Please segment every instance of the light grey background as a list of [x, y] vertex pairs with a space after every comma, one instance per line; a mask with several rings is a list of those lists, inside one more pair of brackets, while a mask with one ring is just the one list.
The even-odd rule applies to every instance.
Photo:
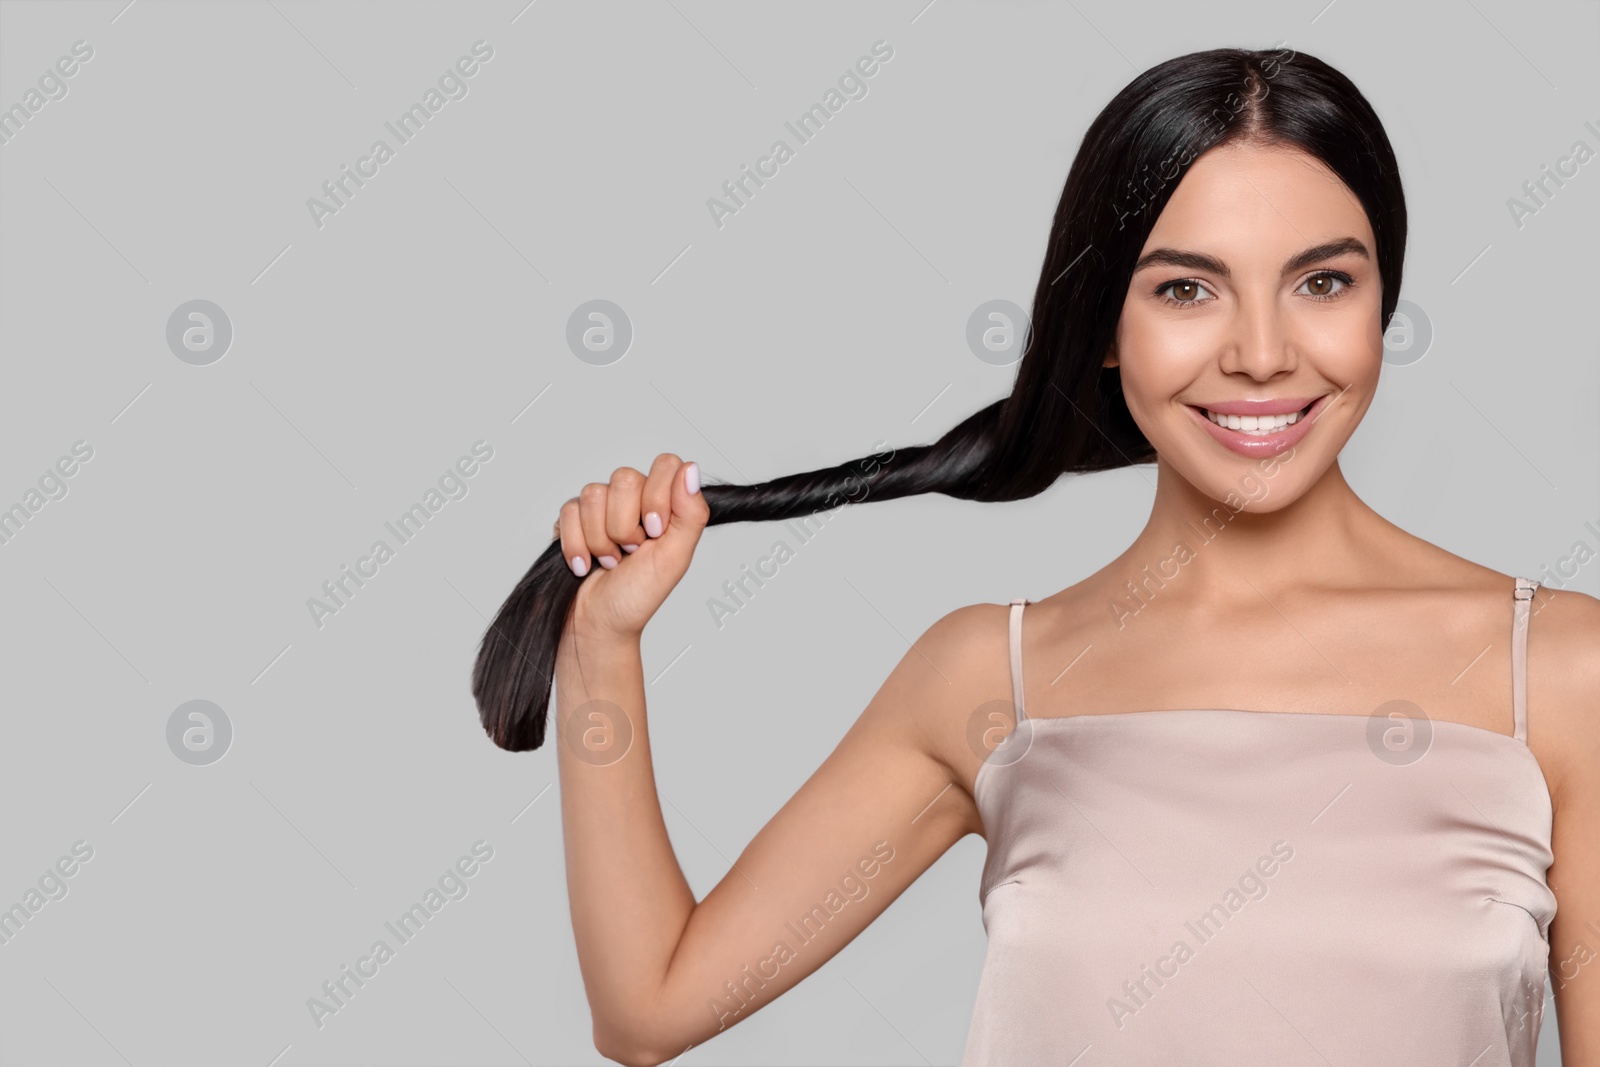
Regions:
[[[1087, 123], [1140, 70], [1187, 50], [1286, 42], [1347, 72], [1382, 115], [1403, 167], [1411, 229], [1403, 296], [1425, 310], [1435, 337], [1422, 360], [1386, 367], [1377, 399], [1343, 457], [1356, 491], [1404, 528], [1483, 565], [1540, 578], [1580, 541], [1600, 548], [1600, 382], [1592, 267], [1600, 162], [1590, 162], [1519, 229], [1506, 202], [1580, 140], [1600, 149], [1600, 7], [1588, 2], [1280, 3], [740, 3], [679, 0], [603, 3], [5, 2], [0, 8], [0, 107], [10, 108], [79, 39], [95, 54], [0, 152], [0, 315], [6, 375], [0, 435], [0, 505], [11, 506], [80, 439], [94, 455], [0, 552], [6, 667], [0, 905], [10, 906], [80, 839], [95, 854], [0, 953], [0, 1061], [13, 1065], [587, 1064], [595, 1054], [567, 911], [553, 751], [508, 755], [482, 735], [468, 677], [484, 623], [546, 542], [558, 505], [585, 483], [672, 449], [720, 480], [751, 482], [931, 439], [1008, 390], [1016, 369], [975, 359], [964, 341], [968, 314], [993, 298], [1029, 306], [1060, 186]], [[700, 896], [828, 753], [917, 634], [957, 605], [1047, 594], [1097, 569], [1142, 527], [1154, 483], [1149, 467], [1066, 481], [1025, 503], [980, 506], [939, 496], [847, 509], [719, 630], [706, 604], [781, 534], [770, 524], [714, 528], [644, 641], [657, 771], [675, 849]], [[682, 1060], [684, 1064], [956, 1064], [965, 1038], [985, 946], [976, 895], [984, 842], [969, 836], [817, 975]], [[479, 839], [495, 850], [468, 887], [319, 1030], [307, 1002]], [[881, 38], [895, 51], [856, 99], [719, 230], [705, 205]], [[305, 205], [479, 39], [494, 58], [321, 229]], [[334, 616], [314, 625], [307, 604], [480, 439], [494, 458]], [[208, 367], [181, 362], [166, 345], [168, 316], [193, 299], [214, 301], [232, 321], [232, 347]], [[567, 318], [592, 298], [619, 304], [635, 330], [624, 359], [595, 367], [566, 348]], [[223, 759], [196, 767], [168, 750], [168, 717], [197, 698], [222, 707], [234, 733]], [[1600, 566], [1588, 565], [1566, 587], [1600, 594]], [[1558, 1063], [1548, 1009], [1540, 1064]]]

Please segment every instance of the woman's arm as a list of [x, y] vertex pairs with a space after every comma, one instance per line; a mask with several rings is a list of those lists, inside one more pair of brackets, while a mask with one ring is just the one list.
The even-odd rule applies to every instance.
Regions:
[[1551, 772], [1554, 813], [1552, 848], [1555, 858], [1546, 876], [1558, 903], [1551, 927], [1549, 964], [1564, 1067], [1600, 1067], [1600, 600], [1577, 592], [1554, 591], [1529, 626], [1529, 734], [1545, 733], [1543, 748], [1555, 754]]
[[[994, 605], [975, 605], [952, 612], [934, 624], [908, 651], [830, 756], [762, 829], [705, 899], [697, 903], [671, 848], [655, 789], [638, 640], [572, 632], [563, 639], [557, 662], [557, 731], [569, 898], [582, 973], [591, 1006], [596, 1048], [609, 1058], [632, 1066], [663, 1063], [748, 1017], [822, 965], [856, 936], [953, 843], [981, 827], [967, 787], [981, 759], [964, 745], [966, 716], [985, 702], [1007, 695], [992, 689], [1006, 682], [1004, 628], [993, 624]], [[608, 701], [625, 715], [633, 737], [626, 754], [612, 762], [582, 755], [583, 704]], [[781, 722], [791, 713], [757, 708], [764, 722]]]

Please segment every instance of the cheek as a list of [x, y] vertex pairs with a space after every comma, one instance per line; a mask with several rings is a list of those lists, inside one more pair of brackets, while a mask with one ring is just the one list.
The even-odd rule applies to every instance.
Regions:
[[1198, 332], [1173, 329], [1173, 323], [1154, 321], [1152, 317], [1134, 314], [1125, 316], [1118, 338], [1123, 389], [1131, 411], [1137, 414], [1154, 411], [1191, 383], [1214, 354]]
[[1346, 320], [1332, 323], [1306, 342], [1305, 349], [1320, 370], [1331, 379], [1358, 388], [1375, 384], [1382, 366], [1384, 351], [1382, 335], [1378, 328], [1376, 315], [1370, 318], [1353, 316]]

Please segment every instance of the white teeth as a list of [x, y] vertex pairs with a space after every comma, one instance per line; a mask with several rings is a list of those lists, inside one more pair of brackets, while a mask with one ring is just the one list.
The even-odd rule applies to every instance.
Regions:
[[1262, 435], [1274, 433], [1298, 421], [1299, 412], [1277, 415], [1260, 416], [1218, 415], [1206, 409], [1205, 414], [1210, 421], [1223, 427], [1249, 435]]

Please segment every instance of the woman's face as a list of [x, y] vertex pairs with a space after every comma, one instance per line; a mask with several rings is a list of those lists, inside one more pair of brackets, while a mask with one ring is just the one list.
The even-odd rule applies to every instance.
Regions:
[[[1297, 498], [1328, 470], [1371, 402], [1382, 364], [1381, 285], [1372, 230], [1358, 201], [1325, 165], [1295, 149], [1224, 145], [1204, 153], [1187, 171], [1155, 224], [1130, 282], [1108, 366], [1118, 366], [1129, 411], [1162, 460], [1203, 494], [1221, 502], [1270, 471], [1273, 492], [1244, 505], [1251, 511], [1273, 511]], [[1228, 429], [1211, 421], [1206, 409], [1238, 428]]]

